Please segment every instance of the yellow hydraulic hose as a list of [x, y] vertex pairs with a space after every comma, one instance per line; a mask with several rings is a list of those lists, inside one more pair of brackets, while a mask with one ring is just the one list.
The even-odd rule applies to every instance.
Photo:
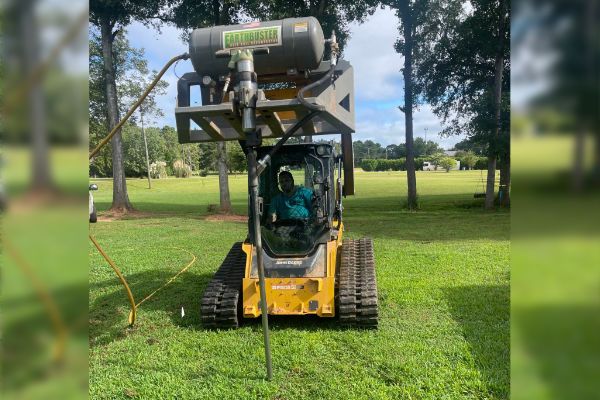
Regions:
[[25, 260], [8, 239], [4, 235], [3, 240], [4, 247], [10, 256], [31, 282], [33, 287], [41, 301], [49, 316], [53, 326], [57, 334], [57, 340], [54, 347], [53, 356], [54, 360], [59, 361], [63, 358], [65, 351], [65, 345], [68, 334], [67, 329], [58, 306], [50, 292], [41, 279], [37, 277], [29, 263]]
[[183, 273], [190, 267], [194, 264], [196, 260], [196, 256], [192, 253], [184, 249], [179, 249], [188, 252], [192, 257], [191, 261], [182, 269], [176, 274], [167, 281], [164, 285], [159, 288], [155, 290], [143, 299], [138, 303], [137, 303], [135, 307], [137, 308], [146, 301], [150, 299], [152, 297], [158, 292], [163, 289], [174, 281], [177, 277]]
[[128, 320], [130, 326], [133, 326], [136, 316], [136, 306], [134, 298], [129, 286], [125, 278], [113, 261], [103, 250], [93, 236], [90, 233], [89, 237], [92, 242], [104, 258], [109, 264], [115, 272], [121, 281], [126, 290], [127, 294], [130, 304], [131, 309]]
[[[137, 109], [160, 80], [160, 79], [172, 64], [180, 60], [185, 60], [190, 57], [186, 52], [169, 60], [157, 75], [142, 95], [111, 131], [89, 154], [89, 160], [92, 160], [105, 145], [109, 143], [112, 138]], [[134, 324], [136, 317], [136, 310], [138, 306], [151, 297], [157, 292], [172, 282], [178, 276], [190, 267], [195, 262], [196, 258], [192, 253], [193, 260], [177, 274], [164, 285], [152, 293], [136, 305], [134, 298], [126, 279], [115, 264], [102, 249], [92, 235], [88, 235], [91, 241], [116, 273], [126, 290], [131, 309], [128, 319], [130, 326]]]

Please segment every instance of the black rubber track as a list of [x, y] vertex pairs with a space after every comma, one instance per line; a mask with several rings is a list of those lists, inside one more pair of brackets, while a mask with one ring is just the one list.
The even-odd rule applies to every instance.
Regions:
[[210, 329], [226, 329], [237, 328], [241, 317], [242, 285], [244, 274], [246, 260], [246, 256], [242, 249], [242, 243], [239, 242], [234, 244], [220, 267], [209, 284], [206, 288], [201, 301], [201, 320], [204, 327]]
[[364, 238], [357, 240], [343, 240], [341, 259], [338, 271], [338, 316], [342, 326], [377, 329], [378, 321], [378, 306], [373, 243], [371, 239]]

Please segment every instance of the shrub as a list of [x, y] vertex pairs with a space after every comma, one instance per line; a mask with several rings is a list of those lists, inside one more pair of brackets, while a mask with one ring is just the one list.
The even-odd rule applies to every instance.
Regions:
[[150, 164], [150, 174], [151, 178], [156, 179], [163, 179], [167, 178], [167, 173], [166, 162], [162, 161], [157, 161]]
[[463, 166], [467, 168], [468, 169], [473, 169], [478, 159], [478, 158], [473, 152], [469, 151], [470, 152], [462, 152], [462, 154], [456, 158], [461, 162], [461, 166]]
[[417, 170], [421, 170], [423, 169], [423, 165], [426, 160], [427, 162], [427, 159], [423, 157], [418, 157], [416, 158], [415, 159], [415, 169]]
[[173, 163], [173, 167], [174, 175], [179, 178], [186, 178], [191, 177], [192, 173], [192, 170], [190, 166], [186, 164], [181, 160], [177, 160]]
[[376, 162], [376, 160], [370, 159], [363, 159], [361, 162], [361, 168], [365, 171], [370, 172], [375, 170]]
[[453, 168], [456, 166], [456, 160], [450, 157], [444, 157], [439, 160], [439, 166], [448, 172]]

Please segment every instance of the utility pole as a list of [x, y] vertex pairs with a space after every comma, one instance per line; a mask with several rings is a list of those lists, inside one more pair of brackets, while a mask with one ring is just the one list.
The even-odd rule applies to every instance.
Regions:
[[144, 116], [143, 109], [143, 102], [140, 106], [141, 125], [141, 129], [145, 147], [145, 152], [147, 168], [148, 188], [148, 189], [152, 189], [151, 188], [150, 165], [149, 158], [148, 148], [146, 135], [145, 134], [144, 125], [143, 114]]

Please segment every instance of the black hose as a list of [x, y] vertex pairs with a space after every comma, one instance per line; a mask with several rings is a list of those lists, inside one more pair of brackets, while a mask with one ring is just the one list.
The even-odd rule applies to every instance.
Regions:
[[313, 83], [306, 86], [299, 90], [297, 94], [297, 98], [300, 103], [309, 109], [315, 111], [325, 111], [326, 107], [322, 105], [318, 105], [312, 104], [306, 101], [304, 97], [305, 92], [323, 84], [326, 80], [331, 78], [335, 69], [335, 65], [331, 64], [330, 70], [321, 78]]

